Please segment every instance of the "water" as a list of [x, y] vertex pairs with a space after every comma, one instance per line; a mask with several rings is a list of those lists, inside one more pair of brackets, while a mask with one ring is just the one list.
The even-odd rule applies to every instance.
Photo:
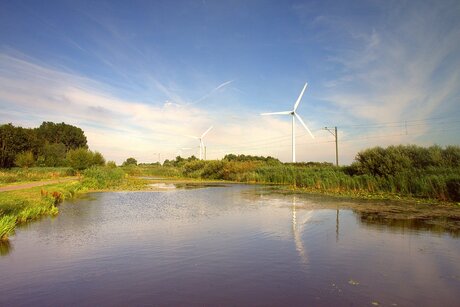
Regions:
[[[3, 246], [3, 255], [0, 259], [0, 306], [137, 305], [235, 305], [370, 306], [378, 304], [384, 306], [457, 306], [460, 298], [460, 243], [457, 230], [427, 223], [417, 223], [400, 217], [388, 216], [375, 218], [376, 208], [388, 208], [388, 205], [339, 201], [322, 197], [272, 194], [262, 187], [238, 185], [189, 189], [176, 189], [168, 184], [153, 192], [94, 193], [83, 199], [62, 204], [58, 218], [46, 218], [20, 228], [8, 246]], [[366, 206], [372, 209], [363, 211]]]

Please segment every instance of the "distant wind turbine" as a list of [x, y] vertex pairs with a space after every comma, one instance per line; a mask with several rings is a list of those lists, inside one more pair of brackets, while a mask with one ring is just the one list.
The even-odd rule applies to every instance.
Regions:
[[200, 150], [200, 154], [199, 156], [201, 161], [202, 159], [202, 157], [204, 148], [204, 144], [203, 139], [206, 134], [214, 127], [212, 126], [211, 125], [200, 137], [194, 136], [188, 136], [199, 140], [200, 144], [199, 146]]
[[301, 118], [296, 112], [297, 109], [304, 93], [307, 87], [307, 83], [305, 83], [305, 84], [296, 102], [295, 102], [293, 110], [289, 111], [276, 112], [268, 113], [261, 113], [261, 115], [292, 115], [292, 162], [296, 163], [295, 150], [295, 118], [297, 118], [304, 128], [305, 128], [312, 138], [314, 138], [313, 134], [311, 132], [307, 126]]

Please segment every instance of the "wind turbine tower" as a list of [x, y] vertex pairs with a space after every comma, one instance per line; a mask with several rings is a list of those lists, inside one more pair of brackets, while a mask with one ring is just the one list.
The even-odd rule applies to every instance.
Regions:
[[303, 95], [306, 89], [308, 84], [306, 82], [297, 100], [294, 105], [293, 110], [289, 111], [276, 112], [266, 113], [261, 113], [261, 115], [291, 115], [292, 117], [292, 162], [294, 163], [296, 162], [295, 149], [295, 120], [297, 117], [297, 119], [307, 131], [313, 139], [315, 137], [314, 136], [309, 129], [302, 119], [296, 112], [297, 109], [299, 105]]
[[204, 144], [203, 139], [206, 134], [214, 127], [212, 126], [210, 126], [200, 137], [194, 136], [189, 136], [191, 137], [199, 140], [200, 143], [199, 148], [199, 155], [201, 161], [202, 159], [204, 148]]

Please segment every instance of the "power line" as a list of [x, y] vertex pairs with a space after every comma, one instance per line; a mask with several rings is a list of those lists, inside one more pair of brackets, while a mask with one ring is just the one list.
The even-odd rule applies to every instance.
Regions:
[[[449, 131], [460, 130], [460, 127], [454, 127], [452, 128], [440, 129], [432, 130], [429, 132], [424, 132], [424, 131], [408, 133], [409, 134], [403, 133], [394, 134], [376, 135], [372, 135], [363, 137], [343, 139], [341, 142], [350, 142], [371, 139], [385, 138], [398, 136], [411, 135], [416, 136], [420, 135], [433, 134], [441, 132]], [[283, 145], [278, 143], [276, 146], [261, 146], [256, 145], [250, 146], [226, 147], [225, 150], [227, 153], [233, 150], [242, 151], [260, 151], [263, 147], [266, 149], [280, 148], [281, 147], [286, 148], [290, 146], [290, 144], [285, 144]], [[297, 144], [301, 145], [310, 145], [319, 144], [334, 143], [335, 141], [327, 141], [305, 142], [301, 142]], [[214, 154], [220, 152], [216, 150], [210, 151], [207, 152], [211, 152]], [[306, 137], [306, 134], [302, 135]], [[275, 142], [269, 142], [273, 144]]]
[[[414, 136], [435, 134], [442, 132], [459, 130], [460, 127], [454, 125], [460, 122], [460, 120], [445, 120], [453, 117], [440, 117], [438, 118], [434, 118], [416, 119], [404, 121], [380, 123], [376, 124], [358, 125], [350, 125], [340, 126], [351, 128], [351, 130], [364, 128], [371, 129], [376, 129], [380, 128], [386, 130], [393, 128], [399, 128], [404, 129], [403, 132], [390, 134], [371, 135], [356, 137], [350, 137], [342, 139], [341, 142], [351, 142], [363, 140], [394, 137], [399, 136]], [[286, 148], [291, 145], [289, 143], [291, 136], [287, 134], [280, 136], [249, 141], [241, 143], [237, 146], [226, 147], [222, 146], [226, 150], [206, 150], [210, 154], [221, 154], [225, 152], [243, 152], [262, 151], [262, 150]], [[336, 164], [338, 161], [338, 141], [310, 141], [308, 142], [298, 142], [299, 145], [312, 145], [330, 143], [336, 142]], [[431, 129], [428, 131], [417, 129], [418, 128], [429, 125], [428, 123], [432, 123], [437, 121], [438, 129]], [[295, 137], [297, 139], [303, 139], [307, 134], [303, 133]], [[315, 133], [324, 129], [313, 130]], [[454, 126], [447, 126], [453, 124]]]
[[458, 117], [456, 116], [446, 116], [444, 117], [437, 117], [421, 119], [405, 120], [389, 122], [385, 122], [373, 124], [366, 124], [344, 125], [340, 125], [341, 128], [359, 128], [388, 127], [392, 125], [403, 125], [407, 123], [407, 124], [412, 125], [414, 125], [410, 123], [416, 123], [425, 122], [425, 123], [438, 121], [448, 119], [456, 119], [454, 120], [447, 121], [448, 123], [453, 122], [459, 122]]

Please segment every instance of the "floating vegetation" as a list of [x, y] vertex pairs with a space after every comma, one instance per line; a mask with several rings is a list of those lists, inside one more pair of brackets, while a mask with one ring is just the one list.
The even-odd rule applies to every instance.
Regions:
[[352, 279], [351, 278], [348, 282], [349, 284], [355, 286], [361, 284], [359, 282]]

